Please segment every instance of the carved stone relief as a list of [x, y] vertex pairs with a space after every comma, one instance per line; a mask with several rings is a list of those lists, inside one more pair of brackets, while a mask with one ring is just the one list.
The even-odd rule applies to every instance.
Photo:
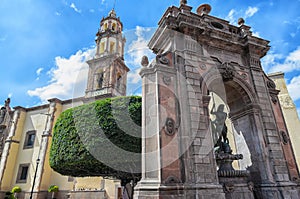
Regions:
[[224, 81], [227, 81], [232, 80], [235, 75], [235, 70], [233, 66], [232, 66], [227, 62], [223, 63], [219, 68], [219, 70], [221, 74]]
[[283, 144], [286, 144], [284, 145], [288, 144], [290, 139], [289, 138], [286, 132], [284, 131], [280, 131], [280, 133]]
[[279, 100], [281, 104], [282, 107], [285, 108], [295, 108], [295, 106], [293, 102], [293, 101], [289, 95], [284, 95], [286, 96], [279, 96]]
[[223, 188], [224, 186], [224, 192], [227, 193], [232, 193], [234, 190], [234, 184], [233, 183], [227, 182], [228, 183], [224, 183]]
[[179, 179], [177, 177], [173, 176], [169, 176], [164, 182], [164, 184], [176, 184], [181, 183]]
[[166, 85], [170, 85], [172, 81], [172, 78], [167, 76], [165, 76], [163, 77], [163, 81]]
[[165, 131], [167, 135], [171, 136], [175, 134], [175, 121], [171, 118], [167, 118], [165, 124]]
[[156, 58], [157, 62], [164, 65], [169, 65], [169, 60], [164, 56], [166, 55], [161, 54], [163, 55], [157, 55]]

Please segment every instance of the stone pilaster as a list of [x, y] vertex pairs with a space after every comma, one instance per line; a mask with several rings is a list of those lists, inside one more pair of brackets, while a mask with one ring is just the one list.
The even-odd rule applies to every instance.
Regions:
[[47, 152], [50, 137], [51, 137], [52, 128], [53, 124], [54, 116], [56, 109], [56, 100], [49, 100], [50, 102], [48, 113], [46, 113], [47, 118], [46, 119], [45, 130], [43, 131], [38, 156], [39, 164], [34, 166], [38, 168], [35, 168], [36, 172], [36, 176], [35, 183], [33, 189], [35, 191], [39, 191], [40, 189], [41, 184], [44, 170], [44, 165], [46, 161]]
[[[0, 189], [3, 190], [10, 188], [6, 186], [10, 183], [6, 181], [12, 181], [11, 176], [13, 175], [13, 171], [11, 168], [7, 168], [7, 165], [10, 164], [11, 160], [15, 160], [17, 154], [11, 152], [12, 147], [19, 147], [19, 142], [20, 140], [15, 139], [16, 132], [18, 127], [18, 125], [22, 125], [23, 120], [19, 122], [19, 118], [21, 117], [22, 112], [24, 112], [24, 108], [20, 107], [15, 107], [15, 111], [14, 111], [10, 126], [3, 150], [2, 157], [1, 155], [0, 170]], [[15, 145], [17, 146], [12, 146]]]

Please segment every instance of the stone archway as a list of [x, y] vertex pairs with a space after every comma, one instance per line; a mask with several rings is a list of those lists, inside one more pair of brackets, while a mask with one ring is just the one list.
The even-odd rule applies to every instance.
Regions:
[[259, 107], [255, 93], [248, 84], [237, 77], [234, 77], [230, 80], [224, 81], [221, 74], [216, 73], [213, 69], [215, 75], [207, 74], [203, 77], [204, 84], [202, 82], [202, 92], [204, 93], [215, 92], [226, 104], [231, 111], [227, 114], [235, 128], [238, 132], [243, 132], [246, 144], [251, 154], [251, 159], [252, 165], [248, 169], [250, 172], [250, 177], [253, 182], [258, 183], [267, 183], [274, 182], [274, 179], [272, 175], [272, 169], [269, 163], [269, 156], [265, 139], [263, 125], [261, 122], [261, 111]]

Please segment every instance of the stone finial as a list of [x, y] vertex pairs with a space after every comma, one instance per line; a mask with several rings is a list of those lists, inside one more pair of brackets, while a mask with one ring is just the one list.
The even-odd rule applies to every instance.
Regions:
[[10, 105], [10, 98], [7, 98], [7, 100], [5, 100], [5, 105], [4, 105], [7, 111], [10, 111], [11, 110]]
[[149, 61], [147, 56], [145, 55], [142, 57], [141, 64], [143, 67], [147, 67], [149, 65]]
[[243, 18], [239, 18], [238, 21], [238, 25], [241, 25], [239, 26], [244, 25], [245, 21]]
[[203, 4], [199, 6], [196, 11], [198, 15], [202, 16], [202, 15], [206, 14], [206, 15], [210, 13], [212, 8], [211, 7], [209, 4]]
[[187, 0], [180, 0], [180, 5], [186, 5], [187, 4]]

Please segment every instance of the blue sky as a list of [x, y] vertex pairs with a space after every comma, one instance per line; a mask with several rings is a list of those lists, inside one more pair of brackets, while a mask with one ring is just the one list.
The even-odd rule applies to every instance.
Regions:
[[[0, 0], [0, 54], [1, 58], [0, 65], [0, 105], [7, 97], [11, 97], [11, 107], [18, 106], [28, 107], [38, 105], [51, 98], [67, 99], [84, 95], [87, 72], [87, 66], [85, 62], [93, 56], [95, 43], [94, 42], [95, 34], [99, 26], [100, 21], [114, 6], [114, 0], [54, 0], [50, 1], [44, 0]], [[251, 26], [254, 34], [270, 41], [271, 48], [268, 55], [261, 61], [266, 73], [284, 71], [289, 91], [300, 112], [300, 0], [289, 1], [281, 0], [258, 1], [232, 0], [223, 1], [219, 0], [210, 0], [204, 1], [188, 0], [188, 5], [192, 6], [194, 12], [201, 3], [209, 3], [212, 7], [211, 15], [225, 19], [236, 25], [238, 18], [243, 17], [247, 25]], [[146, 46], [159, 20], [167, 8], [172, 5], [179, 5], [179, 0], [162, 1], [158, 0], [132, 0], [128, 1], [116, 0], [115, 9], [124, 26], [124, 33], [127, 39], [125, 59], [131, 70], [128, 79], [129, 94], [137, 92], [141, 85], [138, 73], [140, 59], [143, 54], [151, 55]]]

